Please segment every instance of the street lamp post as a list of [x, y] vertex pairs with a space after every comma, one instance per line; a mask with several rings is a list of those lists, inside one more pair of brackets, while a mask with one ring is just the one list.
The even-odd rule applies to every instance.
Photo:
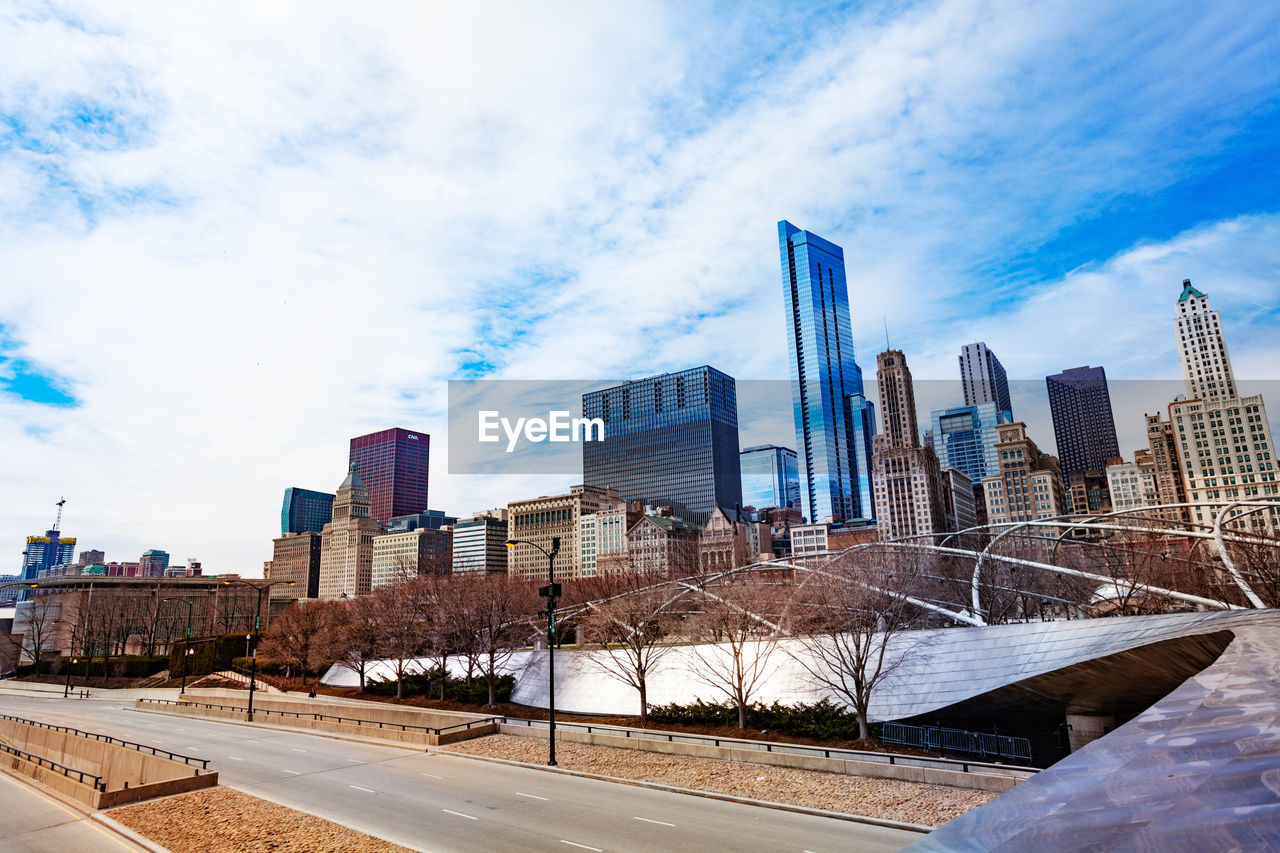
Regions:
[[187, 676], [187, 657], [189, 653], [189, 644], [191, 633], [191, 627], [193, 608], [193, 601], [189, 598], [170, 597], [162, 599], [162, 602], [176, 601], [187, 604], [188, 614], [185, 630], [185, 636], [182, 653], [182, 680], [181, 684], [180, 695], [184, 695]]
[[[77, 625], [73, 622], [68, 656], [67, 673], [64, 686], [64, 698], [68, 698], [70, 689], [72, 670], [75, 662], [74, 657]], [[63, 620], [54, 620], [55, 624]]]
[[252, 722], [254, 692], [256, 688], [256, 666], [260, 626], [261, 607], [264, 592], [277, 585], [295, 585], [296, 581], [278, 581], [260, 585], [244, 580], [225, 580], [223, 585], [239, 584], [249, 586], [257, 591], [257, 600], [253, 636], [253, 645], [251, 663], [251, 678], [247, 710], [247, 721]]
[[556, 734], [555, 711], [554, 649], [556, 628], [555, 609], [562, 586], [554, 581], [554, 560], [560, 548], [560, 537], [552, 537], [550, 552], [532, 541], [509, 539], [505, 543], [508, 548], [513, 548], [518, 544], [525, 544], [534, 547], [548, 558], [548, 585], [539, 588], [539, 595], [547, 600], [547, 609], [538, 615], [547, 617], [549, 692], [549, 766], [556, 766], [555, 749], [555, 738]]

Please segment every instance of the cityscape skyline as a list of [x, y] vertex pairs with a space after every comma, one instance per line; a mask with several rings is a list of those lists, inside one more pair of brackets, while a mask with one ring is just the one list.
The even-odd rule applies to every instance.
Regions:
[[[746, 8], [712, 40], [707, 10], [621, 21], [574, 13], [591, 46], [564, 35], [556, 14], [508, 19], [496, 34], [510, 62], [454, 89], [386, 29], [416, 33], [423, 21], [374, 30], [340, 18], [316, 26], [352, 40], [351, 65], [306, 52], [268, 21], [250, 38], [231, 21], [96, 9], [63, 16], [20, 15], [2, 25], [14, 76], [0, 164], [11, 177], [0, 235], [0, 438], [9, 455], [0, 540], [16, 544], [49, 528], [57, 499], [68, 497], [64, 528], [118, 560], [154, 547], [201, 558], [211, 571], [254, 573], [269, 554], [283, 488], [333, 489], [350, 436], [409, 425], [436, 439], [431, 504], [460, 516], [525, 495], [562, 493], [571, 477], [448, 477], [443, 380], [449, 377], [644, 376], [710, 362], [738, 380], [786, 377], [785, 322], [777, 310], [777, 262], [768, 233], [780, 217], [802, 223], [846, 249], [854, 344], [867, 362], [885, 335], [909, 357], [917, 384], [952, 379], [961, 345], [984, 340], [1015, 379], [1035, 380], [1079, 364], [1102, 364], [1113, 387], [1126, 380], [1177, 380], [1182, 371], [1166, 307], [1185, 278], [1210, 295], [1230, 330], [1231, 364], [1246, 395], [1272, 374], [1280, 219], [1274, 204], [1277, 67], [1277, 10], [1182, 5], [1175, 13], [1057, 5], [986, 10], [963, 2], [867, 14], [845, 10], [816, 25]], [[574, 65], [531, 62], [534, 42], [601, 67], [585, 93]], [[1142, 446], [1139, 413], [1116, 403], [1122, 457]], [[461, 70], [489, 64], [476, 38], [438, 55]], [[1055, 449], [1046, 413], [1012, 405], [1042, 450]], [[785, 432], [757, 433], [744, 420], [740, 445], [795, 443]], [[476, 127], [496, 127], [481, 156], [473, 155]], [[385, 75], [360, 68], [360, 56], [380, 56]], [[283, 52], [255, 50], [259, 37], [280, 42]], [[545, 128], [548, 102], [563, 127]]]

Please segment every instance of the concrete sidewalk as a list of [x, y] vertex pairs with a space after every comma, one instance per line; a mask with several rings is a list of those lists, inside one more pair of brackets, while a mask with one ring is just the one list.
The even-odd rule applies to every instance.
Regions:
[[85, 853], [120, 853], [124, 851], [154, 852], [161, 849], [153, 845], [141, 846], [93, 818], [91, 814], [59, 800], [21, 779], [0, 771], [0, 797], [6, 805], [0, 812], [0, 838], [6, 853], [35, 853], [39, 851], [72, 850]]

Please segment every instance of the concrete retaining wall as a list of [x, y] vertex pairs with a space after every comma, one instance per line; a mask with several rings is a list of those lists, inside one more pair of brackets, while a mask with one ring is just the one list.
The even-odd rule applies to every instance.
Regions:
[[217, 773], [135, 749], [66, 732], [0, 719], [0, 738], [17, 748], [74, 769], [102, 777], [106, 787], [104, 791], [23, 758], [5, 753], [6, 765], [94, 808], [105, 808], [159, 796], [174, 794], [217, 785]]
[[[788, 767], [963, 788], [1002, 793], [1014, 787], [1019, 781], [1017, 777], [926, 767], [766, 751], [739, 747], [719, 747], [712, 745], [610, 735], [557, 728], [557, 739], [596, 745], [716, 759], [740, 763]], [[504, 724], [500, 728], [501, 733], [529, 737], [548, 738], [548, 729]]]
[[[478, 715], [373, 704], [356, 706], [346, 703], [327, 703], [321, 699], [256, 696], [254, 700], [254, 722], [264, 723], [305, 730], [378, 739], [414, 746], [442, 745], [497, 732], [497, 725], [492, 723], [435, 734], [413, 728], [401, 729], [397, 726], [445, 728], [486, 719]], [[247, 698], [242, 691], [225, 691], [236, 695], [224, 697], [206, 695], [188, 696], [180, 705], [159, 705], [137, 702], [138, 708], [248, 722]], [[320, 714], [344, 719], [318, 719], [294, 714]], [[224, 707], [204, 707], [205, 703]]]

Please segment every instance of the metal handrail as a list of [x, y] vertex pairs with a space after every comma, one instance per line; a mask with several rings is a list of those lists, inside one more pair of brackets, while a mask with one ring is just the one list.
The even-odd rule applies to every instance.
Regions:
[[[606, 725], [563, 722], [557, 721], [557, 728], [573, 728], [591, 733], [595, 731], [619, 733], [628, 738], [662, 740], [670, 742], [702, 743], [717, 746], [725, 745], [768, 752], [821, 755], [826, 758], [846, 758], [907, 766], [932, 766], [953, 769], [958, 766], [963, 772], [970, 772], [970, 768], [1000, 771], [1005, 774], [1030, 775], [1038, 772], [1038, 768], [1020, 767], [1000, 763], [905, 755], [868, 751], [722, 737], [659, 730], [639, 729]], [[507, 724], [546, 727], [547, 721], [508, 717], [503, 719]]]
[[[255, 715], [290, 717], [323, 721], [332, 721], [342, 724], [353, 724], [362, 726], [403, 731], [418, 731], [435, 735], [460, 729], [468, 730], [474, 726], [489, 725], [506, 719], [502, 717], [490, 717], [443, 727], [433, 727], [324, 714], [320, 713], [287, 711], [276, 709], [265, 709], [260, 707], [254, 710]], [[183, 701], [149, 698], [141, 698], [137, 701], [146, 703], [208, 708], [246, 712], [245, 706], [189, 701]]]
[[55, 725], [5, 714], [0, 714], [0, 719], [36, 726], [48, 730], [61, 732], [98, 741], [133, 749], [140, 752], [145, 750], [156, 756], [163, 755], [174, 761], [181, 761], [186, 764], [200, 763], [200, 769], [207, 769], [208, 759], [196, 758], [175, 753], [152, 746], [124, 740], [100, 733], [88, 732], [70, 727]]
[[928, 749], [947, 750], [992, 755], [1030, 762], [1032, 758], [1031, 744], [1028, 738], [979, 732], [936, 726], [918, 726], [900, 723], [885, 723], [881, 734], [882, 740]]
[[78, 781], [84, 785], [86, 778], [93, 780], [89, 783], [96, 790], [105, 792], [106, 785], [101, 776], [66, 766], [47, 758], [17, 748], [5, 743], [0, 742], [0, 750], [34, 762], [38, 765], [61, 771], [63, 775], [68, 777], [72, 774], [76, 774]]

